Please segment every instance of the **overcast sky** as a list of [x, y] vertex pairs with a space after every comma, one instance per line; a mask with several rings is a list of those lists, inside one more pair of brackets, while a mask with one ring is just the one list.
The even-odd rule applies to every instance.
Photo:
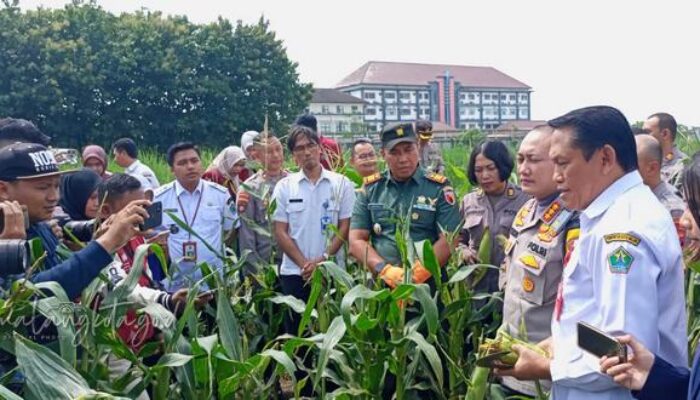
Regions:
[[[700, 126], [700, 114], [696, 96], [700, 97], [699, 38], [697, 6], [688, 1], [647, 2], [604, 0], [571, 1], [539, 0], [426, 1], [412, 2], [397, 0], [330, 0], [320, 1], [258, 0], [236, 1], [192, 0], [102, 0], [97, 3], [113, 12], [133, 11], [142, 8], [187, 16], [193, 22], [209, 22], [219, 17], [253, 23], [263, 14], [286, 45], [289, 57], [298, 63], [301, 79], [318, 87], [331, 87], [368, 60], [397, 61], [492, 66], [533, 87], [532, 119], [550, 119], [574, 108], [596, 104], [607, 104], [620, 108], [632, 123], [658, 111], [669, 111], [683, 124]], [[33, 8], [41, 4], [47, 7], [63, 7], [67, 0], [21, 0], [20, 7]]]

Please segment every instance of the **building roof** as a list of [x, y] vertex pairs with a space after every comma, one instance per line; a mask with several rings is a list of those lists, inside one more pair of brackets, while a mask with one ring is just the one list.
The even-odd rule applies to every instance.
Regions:
[[369, 61], [353, 72], [335, 86], [341, 88], [360, 85], [407, 85], [422, 86], [443, 76], [447, 71], [463, 86], [485, 88], [505, 88], [532, 89], [528, 85], [492, 67], [430, 64], [375, 61]]
[[495, 129], [496, 132], [501, 132], [524, 131], [529, 131], [538, 126], [547, 124], [547, 121], [541, 120], [512, 120], [514, 121], [509, 121], [502, 124]]
[[315, 88], [312, 96], [311, 103], [339, 103], [362, 104], [367, 103], [363, 100], [348, 94], [335, 89], [321, 88]]

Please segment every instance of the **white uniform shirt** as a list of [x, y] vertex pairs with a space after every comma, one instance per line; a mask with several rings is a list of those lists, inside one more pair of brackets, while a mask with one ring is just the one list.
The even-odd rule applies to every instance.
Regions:
[[580, 349], [577, 344], [577, 321], [584, 321], [614, 335], [625, 333], [632, 333], [651, 351], [676, 366], [688, 367], [686, 321], [682, 254], [674, 225], [668, 212], [657, 200], [649, 188], [643, 184], [639, 172], [633, 171], [621, 177], [597, 197], [580, 215], [581, 235], [563, 272], [563, 307], [558, 319], [555, 309], [552, 325], [554, 356], [551, 366], [553, 382], [552, 399], [632, 399], [630, 392], [599, 372], [599, 359]]
[[[338, 225], [339, 220], [351, 218], [355, 198], [354, 185], [349, 179], [342, 175], [323, 169], [317, 184], [312, 184], [302, 171], [291, 174], [279, 181], [274, 190], [273, 197], [276, 201], [276, 208], [273, 217], [275, 221], [289, 223], [289, 234], [303, 255], [308, 259], [321, 256], [325, 252], [334, 234], [329, 225]], [[280, 271], [280, 275], [301, 275], [301, 269], [284, 253]], [[344, 266], [344, 258], [341, 250], [336, 255], [337, 265]]]
[[[229, 231], [234, 227], [237, 217], [229, 192], [224, 186], [200, 179], [197, 188], [191, 193], [182, 187], [177, 180], [161, 187], [155, 192], [154, 201], [161, 201], [163, 208], [163, 226], [170, 231], [168, 242], [169, 255], [172, 261], [171, 280], [165, 284], [170, 292], [189, 285], [193, 282], [202, 278], [201, 273], [193, 261], [184, 261], [183, 256], [183, 244], [190, 241], [195, 242], [197, 251], [197, 265], [205, 261], [215, 269], [221, 269], [223, 263], [217, 254], [223, 255], [224, 245], [224, 232]], [[218, 253], [213, 252], [198, 238], [179, 227], [167, 213], [169, 212], [187, 224]]]
[[141, 183], [143, 189], [146, 190], [150, 189], [153, 190], [157, 189], [160, 185], [153, 171], [149, 167], [142, 163], [137, 159], [129, 166], [124, 170], [125, 173], [134, 177], [138, 179]]

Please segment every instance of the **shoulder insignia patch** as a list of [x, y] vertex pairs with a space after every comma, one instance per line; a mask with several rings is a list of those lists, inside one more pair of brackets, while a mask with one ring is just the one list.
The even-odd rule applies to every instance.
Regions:
[[174, 185], [175, 184], [167, 184], [161, 186], [154, 191], [154, 197], [157, 197], [163, 194], [172, 189], [173, 189]]
[[447, 182], [447, 178], [443, 175], [436, 173], [432, 172], [434, 173], [427, 174], [426, 177], [427, 179], [440, 184], [443, 184]]
[[561, 204], [558, 200], [555, 200], [544, 212], [542, 216], [542, 221], [547, 224], [551, 223], [559, 214], [563, 208]]
[[608, 254], [607, 259], [608, 263], [611, 273], [618, 274], [627, 274], [629, 271], [634, 260], [634, 257], [623, 247], [621, 246]]
[[445, 201], [450, 205], [454, 205], [456, 201], [456, 196], [454, 191], [452, 187], [450, 186], [445, 186], [443, 189], [443, 193]]
[[475, 192], [479, 197], [483, 196], [484, 193], [482, 188], [478, 187], [480, 188], [477, 188]]
[[365, 177], [363, 180], [364, 185], [370, 185], [377, 182], [381, 179], [381, 174], [379, 173], [375, 173], [375, 174]]
[[627, 233], [611, 233], [613, 234], [604, 235], [604, 239], [606, 243], [617, 242], [627, 242], [635, 246], [636, 246], [641, 242], [640, 238], [634, 235]]

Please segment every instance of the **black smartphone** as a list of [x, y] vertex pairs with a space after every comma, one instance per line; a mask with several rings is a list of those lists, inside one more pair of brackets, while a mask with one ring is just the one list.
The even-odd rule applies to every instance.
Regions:
[[578, 341], [578, 346], [582, 349], [597, 357], [610, 356], [619, 356], [621, 364], [627, 361], [627, 347], [612, 336], [587, 323], [581, 321], [577, 323]]
[[162, 203], [160, 201], [152, 203], [145, 209], [150, 216], [144, 221], [144, 223], [139, 225], [139, 229], [143, 232], [160, 226], [162, 225]]

